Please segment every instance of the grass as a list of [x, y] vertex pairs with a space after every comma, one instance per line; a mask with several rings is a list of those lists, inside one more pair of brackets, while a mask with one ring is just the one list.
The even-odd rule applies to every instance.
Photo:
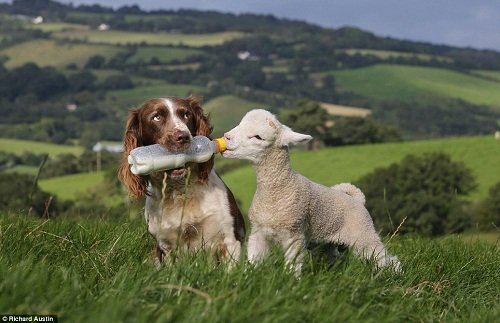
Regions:
[[244, 115], [251, 109], [258, 108], [261, 104], [248, 101], [232, 95], [223, 95], [215, 98], [207, 102], [203, 107], [205, 111], [211, 113], [211, 118], [214, 129], [214, 135], [218, 136], [231, 129], [236, 126]]
[[201, 94], [205, 90], [201, 87], [192, 85], [176, 84], [162, 83], [160, 84], [156, 84], [136, 87], [132, 89], [118, 90], [108, 91], [106, 98], [108, 104], [119, 108], [125, 111], [130, 108], [138, 106], [147, 100], [155, 97], [172, 96], [186, 97], [192, 94]]
[[240, 32], [225, 32], [205, 34], [185, 34], [160, 32], [156, 33], [136, 32], [131, 32], [111, 30], [105, 31], [88, 30], [86, 31], [66, 31], [53, 33], [53, 37], [59, 39], [84, 40], [93, 43], [118, 45], [119, 44], [135, 44], [146, 43], [152, 45], [183, 45], [193, 47], [197, 47], [218, 45], [230, 40], [237, 38], [244, 37], [245, 34]]
[[47, 23], [43, 23], [35, 25], [36, 24], [30, 24], [26, 26], [29, 28], [38, 29], [43, 31], [46, 32], [56, 32], [74, 30], [81, 31], [90, 29], [90, 27], [86, 25], [70, 23], [62, 22], [45, 22]]
[[480, 78], [475, 76], [438, 68], [391, 65], [376, 65], [368, 67], [349, 70], [326, 72], [334, 75], [341, 89], [351, 91], [372, 99], [388, 101], [405, 101], [420, 100], [424, 98], [431, 99], [436, 97], [457, 98], [477, 104], [485, 104], [500, 107], [500, 83]]
[[80, 195], [90, 189], [95, 187], [104, 182], [104, 172], [94, 172], [90, 173], [82, 173], [62, 176], [41, 180], [39, 181], [39, 185], [42, 190], [55, 194], [59, 198], [63, 200], [77, 200]]
[[[462, 162], [471, 169], [477, 180], [477, 189], [470, 196], [470, 200], [478, 200], [486, 197], [491, 186], [500, 181], [500, 174], [497, 169], [500, 164], [500, 141], [495, 140], [492, 136], [482, 136], [478, 137], [465, 137], [395, 143], [364, 145], [330, 148], [313, 151], [292, 151], [292, 165], [296, 170], [312, 180], [322, 184], [330, 186], [342, 182], [354, 182], [366, 174], [371, 172], [378, 167], [383, 167], [400, 160], [408, 154], [422, 154], [428, 152], [443, 152], [449, 154], [453, 160]], [[255, 174], [252, 167], [246, 166], [227, 173], [221, 176], [240, 202], [243, 210], [248, 210], [252, 198], [255, 191]]]
[[433, 59], [444, 62], [450, 62], [454, 61], [451, 58], [440, 56], [425, 54], [420, 54], [403, 52], [384, 50], [362, 49], [357, 49], [354, 48], [350, 49], [343, 50], [346, 54], [351, 55], [357, 55], [355, 54], [364, 55], [370, 55], [375, 56], [382, 59], [397, 58], [411, 58], [415, 57], [421, 60], [425, 61], [429, 61]]
[[136, 63], [140, 61], [149, 62], [154, 56], [162, 63], [167, 64], [174, 60], [182, 60], [190, 56], [198, 55], [202, 53], [202, 51], [193, 49], [176, 48], [154, 47], [142, 47], [142, 46], [138, 48], [136, 53], [127, 60], [127, 63]]
[[454, 237], [433, 240], [417, 238], [395, 238], [388, 244], [390, 251], [400, 257], [405, 272], [400, 276], [387, 271], [377, 272], [371, 266], [349, 255], [330, 268], [320, 260], [308, 260], [300, 280], [285, 270], [281, 256], [276, 251], [259, 266], [255, 267], [242, 263], [232, 270], [227, 270], [224, 266], [214, 267], [205, 253], [187, 254], [160, 270], [156, 270], [151, 266], [148, 256], [152, 242], [142, 222], [75, 218], [64, 218], [42, 221], [15, 214], [0, 216], [0, 277], [0, 312], [12, 314], [56, 314], [61, 322], [191, 322], [195, 321], [216, 322], [381, 322], [495, 322], [500, 314], [500, 254], [494, 245], [486, 243], [466, 243]]
[[0, 138], [0, 151], [20, 155], [25, 152], [29, 152], [35, 154], [43, 154], [47, 153], [50, 156], [55, 156], [61, 154], [73, 154], [78, 155], [83, 152], [83, 148], [78, 146], [59, 145], [55, 144], [24, 140], [14, 139]]
[[489, 78], [500, 82], [500, 71], [479, 70], [478, 70], [473, 70], [475, 71], [471, 71], [471, 73], [477, 75]]
[[117, 47], [106, 45], [80, 44], [60, 44], [53, 40], [31, 40], [12, 46], [0, 51], [0, 55], [5, 55], [10, 59], [4, 64], [8, 68], [12, 68], [20, 66], [30, 62], [34, 62], [40, 66], [52, 66], [60, 68], [64, 67], [69, 64], [73, 63], [80, 67], [84, 65], [90, 57], [97, 54], [109, 58], [124, 50]]
[[39, 167], [35, 166], [23, 165], [17, 165], [13, 167], [6, 170], [7, 172], [12, 173], [26, 174], [35, 176], [38, 172]]
[[364, 117], [368, 116], [371, 112], [369, 109], [347, 106], [339, 105], [328, 103], [321, 103], [321, 107], [324, 109], [331, 115], [350, 117]]

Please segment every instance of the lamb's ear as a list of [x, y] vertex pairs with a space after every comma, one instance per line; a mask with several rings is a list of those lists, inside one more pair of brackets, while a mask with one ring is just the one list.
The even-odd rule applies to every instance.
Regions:
[[312, 136], [295, 132], [290, 129], [289, 127], [283, 126], [279, 140], [280, 145], [282, 146], [286, 146], [306, 143], [312, 139]]

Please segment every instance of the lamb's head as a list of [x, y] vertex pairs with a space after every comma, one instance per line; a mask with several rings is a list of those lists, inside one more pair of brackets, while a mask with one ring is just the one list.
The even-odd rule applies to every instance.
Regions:
[[224, 135], [227, 143], [227, 150], [223, 153], [223, 157], [245, 159], [257, 164], [268, 149], [288, 147], [289, 145], [307, 142], [313, 138], [308, 135], [302, 134], [292, 131], [289, 127], [282, 125], [274, 115], [268, 111], [260, 109], [256, 109], [248, 112], [242, 119], [239, 125], [228, 132]]

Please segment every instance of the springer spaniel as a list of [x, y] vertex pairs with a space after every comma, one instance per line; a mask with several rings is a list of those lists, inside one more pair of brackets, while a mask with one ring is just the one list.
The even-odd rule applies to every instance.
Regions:
[[131, 150], [137, 147], [155, 144], [160, 144], [172, 151], [179, 151], [190, 145], [192, 137], [196, 135], [209, 136], [211, 132], [208, 116], [204, 114], [197, 99], [191, 96], [185, 99], [174, 97], [167, 97], [148, 100], [140, 108], [130, 110], [124, 137], [124, 159], [119, 171], [119, 178], [127, 188], [131, 197], [136, 200], [146, 195], [145, 208], [145, 218], [150, 234], [156, 239], [156, 245], [153, 250], [155, 264], [161, 264], [175, 248], [187, 249], [212, 248], [217, 258], [221, 256], [234, 262], [239, 260], [241, 247], [245, 236], [245, 226], [243, 218], [232, 193], [213, 169], [214, 157], [202, 164], [190, 163], [181, 168], [153, 173], [147, 176], [139, 176], [132, 174], [127, 159]]

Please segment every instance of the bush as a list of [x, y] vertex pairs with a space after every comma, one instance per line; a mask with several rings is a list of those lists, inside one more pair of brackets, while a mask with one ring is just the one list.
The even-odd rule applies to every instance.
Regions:
[[399, 132], [396, 128], [379, 124], [368, 118], [354, 117], [349, 117], [347, 118], [339, 118], [333, 127], [329, 130], [329, 134], [325, 140], [325, 144], [334, 146], [359, 144], [374, 143], [401, 141], [401, 136]]
[[500, 182], [490, 188], [488, 197], [486, 199], [480, 206], [478, 211], [476, 213], [476, 220], [478, 228], [482, 230], [489, 230], [498, 229], [500, 226]]
[[475, 181], [470, 171], [463, 164], [451, 161], [448, 155], [440, 153], [434, 153], [421, 156], [408, 155], [399, 163], [395, 163], [386, 168], [380, 168], [362, 178], [358, 184], [367, 197], [367, 207], [371, 214], [377, 227], [386, 233], [394, 231], [401, 222], [405, 221], [399, 230], [400, 233], [417, 233], [429, 236], [434, 236], [452, 232], [458, 232], [470, 226], [470, 221], [463, 211], [463, 203], [457, 198], [472, 191], [475, 186]]

